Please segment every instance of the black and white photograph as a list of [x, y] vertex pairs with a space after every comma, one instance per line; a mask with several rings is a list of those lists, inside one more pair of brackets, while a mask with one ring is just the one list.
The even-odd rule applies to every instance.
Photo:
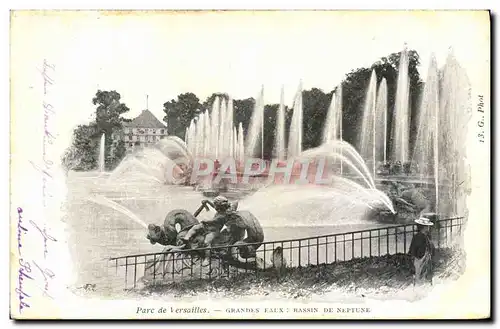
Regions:
[[10, 221], [10, 315], [15, 319], [481, 319], [490, 317], [490, 14], [487, 10], [437, 11], [229, 11], [202, 11], [12, 10], [10, 31], [11, 144]]

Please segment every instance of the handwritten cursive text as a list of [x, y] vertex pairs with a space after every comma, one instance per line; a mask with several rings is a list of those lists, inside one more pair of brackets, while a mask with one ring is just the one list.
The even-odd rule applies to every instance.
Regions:
[[29, 274], [32, 272], [30, 263], [26, 262], [21, 258], [19, 260], [18, 279], [18, 283], [17, 287], [15, 291], [18, 297], [19, 303], [19, 312], [22, 313], [23, 308], [29, 308], [30, 306], [26, 300], [32, 296], [23, 291], [23, 283], [24, 279], [34, 280]]
[[22, 254], [21, 250], [22, 248], [22, 236], [29, 230], [23, 226], [22, 218], [23, 209], [20, 207], [18, 207], [17, 209], [18, 217], [17, 232], [18, 252], [20, 258]]
[[45, 96], [48, 92], [48, 87], [54, 83], [53, 79], [48, 72], [56, 70], [55, 69], [55, 65], [51, 64], [48, 63], [46, 59], [44, 59], [43, 64], [43, 66], [41, 72], [44, 82], [44, 94]]
[[54, 80], [51, 75], [55, 71], [55, 66], [48, 63], [47, 60], [44, 60], [42, 70], [40, 70], [42, 75], [44, 86], [43, 94], [45, 95], [42, 103], [43, 113], [43, 134], [42, 157], [42, 161], [41, 166], [30, 160], [30, 162], [35, 169], [41, 173], [42, 183], [42, 198], [43, 206], [47, 208], [48, 199], [53, 196], [50, 192], [49, 183], [53, 178], [52, 169], [54, 162], [49, 155], [49, 148], [54, 142], [56, 138], [56, 135], [52, 129], [51, 122], [55, 113], [54, 106], [47, 100], [49, 91], [48, 86], [54, 85]]
[[44, 257], [45, 259], [48, 253], [47, 243], [49, 240], [54, 242], [58, 241], [56, 239], [47, 233], [46, 228], [41, 229], [33, 220], [30, 220], [30, 223], [39, 231], [43, 238], [44, 244]]
[[37, 268], [38, 268], [44, 279], [44, 287], [43, 291], [44, 291], [43, 295], [52, 299], [54, 298], [48, 293], [49, 289], [49, 280], [52, 280], [55, 276], [54, 272], [51, 270], [47, 268], [44, 269], [40, 266], [34, 261], [33, 262]]

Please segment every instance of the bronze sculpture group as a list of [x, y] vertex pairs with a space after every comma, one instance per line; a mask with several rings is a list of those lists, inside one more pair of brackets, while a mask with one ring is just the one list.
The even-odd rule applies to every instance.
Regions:
[[[237, 211], [238, 204], [229, 202], [227, 198], [218, 195], [213, 201], [203, 200], [201, 206], [194, 214], [182, 209], [171, 210], [167, 215], [162, 226], [152, 224], [148, 225], [148, 240], [153, 244], [157, 243], [165, 246], [164, 252], [201, 251], [204, 262], [208, 262], [213, 253], [224, 253], [235, 259], [248, 259], [256, 257], [256, 252], [264, 240], [264, 232], [259, 222], [250, 211]], [[208, 210], [210, 205], [217, 212], [212, 219], [200, 221], [196, 218], [203, 209]], [[225, 246], [232, 246], [231, 250], [226, 250]], [[222, 247], [214, 249], [210, 247]]]

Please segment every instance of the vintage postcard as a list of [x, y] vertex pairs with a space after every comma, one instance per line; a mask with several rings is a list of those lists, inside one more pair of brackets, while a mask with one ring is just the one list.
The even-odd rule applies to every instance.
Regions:
[[10, 214], [10, 314], [13, 319], [479, 319], [490, 318], [490, 12], [482, 11], [67, 11], [11, 11], [10, 34], [11, 145]]

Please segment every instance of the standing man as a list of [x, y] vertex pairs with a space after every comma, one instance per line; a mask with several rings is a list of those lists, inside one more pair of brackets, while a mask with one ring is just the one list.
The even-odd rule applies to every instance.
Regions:
[[426, 281], [432, 284], [432, 258], [434, 251], [434, 247], [430, 239], [430, 228], [434, 225], [428, 218], [422, 217], [414, 221], [417, 223], [417, 232], [413, 237], [409, 249], [409, 255], [412, 257], [415, 271], [414, 278], [414, 285], [425, 283]]

